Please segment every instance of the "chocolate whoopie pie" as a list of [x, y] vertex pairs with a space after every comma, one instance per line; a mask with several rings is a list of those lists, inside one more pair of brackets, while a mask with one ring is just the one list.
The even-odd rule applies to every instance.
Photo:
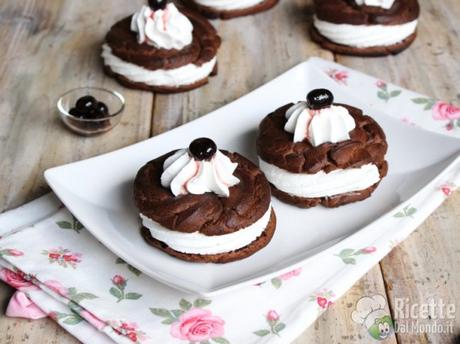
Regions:
[[195, 12], [182, 7], [178, 9], [173, 3], [169, 3], [165, 0], [149, 0], [149, 6], [144, 6], [136, 13], [114, 24], [106, 36], [106, 40], [102, 48], [102, 56], [106, 73], [114, 78], [127, 87], [163, 93], [173, 93], [187, 91], [202, 86], [208, 82], [208, 76], [217, 74], [217, 60], [216, 56], [221, 40], [216, 31], [206, 18]]
[[194, 8], [207, 17], [213, 19], [217, 18], [228, 19], [254, 14], [268, 10], [275, 6], [280, 0], [184, 0], [186, 4]]
[[305, 208], [321, 205], [328, 207], [335, 207], [368, 198], [377, 187], [382, 178], [386, 176], [388, 167], [385, 157], [387, 150], [386, 137], [381, 127], [370, 117], [366, 115], [359, 109], [349, 105], [333, 103], [333, 95], [329, 90], [318, 89], [310, 92], [307, 97], [307, 101], [284, 105], [263, 119], [260, 125], [257, 145], [260, 167], [271, 184], [273, 194], [282, 201]]
[[188, 148], [170, 152], [149, 162], [139, 170], [134, 182], [134, 198], [142, 220], [141, 232], [147, 243], [173, 256], [186, 261], [199, 262], [225, 263], [245, 258], [260, 250], [270, 242], [276, 228], [276, 218], [271, 206], [271, 193], [269, 183], [257, 166], [239, 154], [217, 149], [215, 143], [207, 138], [200, 138], [193, 141]]
[[318, 43], [324, 48], [337, 53], [361, 56], [379, 56], [396, 54], [409, 47], [416, 37], [416, 31], [420, 10], [418, 0], [314, 0], [315, 15], [311, 31], [312, 39]]

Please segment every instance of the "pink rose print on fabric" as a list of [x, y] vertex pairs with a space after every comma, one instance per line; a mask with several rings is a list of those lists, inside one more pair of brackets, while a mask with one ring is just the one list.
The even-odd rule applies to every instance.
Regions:
[[211, 341], [220, 344], [229, 344], [230, 342], [223, 337], [225, 324], [224, 320], [213, 314], [210, 310], [202, 309], [213, 301], [199, 298], [192, 302], [182, 298], [179, 302], [180, 309], [150, 308], [150, 311], [155, 315], [164, 319], [161, 324], [171, 325], [170, 332], [172, 337], [186, 341], [193, 342], [207, 342]]
[[445, 196], [448, 197], [453, 193], [455, 189], [455, 185], [454, 185], [450, 183], [446, 183], [446, 184], [441, 185], [440, 189]]
[[460, 107], [458, 107], [452, 104], [445, 102], [439, 101], [437, 102], [436, 102], [432, 109], [433, 117], [436, 120], [449, 120], [460, 119]]
[[367, 247], [360, 250], [363, 254], [367, 254], [371, 253], [376, 252], [376, 248], [372, 246], [368, 247]]
[[115, 275], [112, 279], [113, 284], [118, 285], [116, 286], [124, 287], [126, 284], [126, 280], [123, 276], [119, 275]]
[[439, 101], [434, 104], [432, 110], [433, 120], [444, 121], [449, 121], [445, 126], [446, 131], [451, 131], [456, 127], [460, 128], [460, 108], [452, 104], [440, 101]]
[[1, 249], [0, 252], [0, 257], [5, 256], [16, 257], [20, 257], [24, 255], [24, 253], [23, 252], [16, 249], [12, 249], [9, 248], [5, 249]]
[[30, 319], [34, 320], [43, 318], [47, 316], [44, 312], [29, 299], [25, 293], [20, 291], [16, 291], [12, 298], [10, 300], [7, 308], [5, 313], [7, 317], [12, 317]]
[[280, 316], [276, 311], [272, 309], [273, 310], [269, 310], [265, 316], [266, 321], [269, 327], [268, 329], [262, 329], [252, 332], [256, 335], [260, 337], [264, 337], [271, 334], [275, 335], [280, 336], [280, 332], [285, 329], [286, 325], [282, 322], [280, 320]]
[[212, 315], [211, 311], [197, 308], [193, 308], [179, 316], [178, 321], [172, 324], [170, 333], [173, 337], [194, 342], [199, 342], [213, 338], [223, 336], [225, 322], [219, 317]]
[[64, 297], [68, 297], [69, 295], [68, 289], [62, 285], [59, 281], [53, 280], [48, 280], [44, 282], [44, 285], [59, 295], [63, 296]]
[[330, 69], [326, 71], [326, 74], [331, 78], [338, 83], [343, 85], [347, 85], [347, 80], [348, 82], [349, 75], [348, 71], [344, 70]]
[[356, 259], [358, 256], [371, 254], [375, 252], [376, 252], [376, 247], [371, 246], [363, 248], [359, 249], [353, 249], [349, 248], [343, 249], [343, 250], [339, 252], [341, 253], [334, 255], [342, 259], [342, 261], [346, 264], [350, 264], [355, 265], [356, 263]]
[[390, 101], [391, 99], [399, 96], [402, 92], [401, 90], [390, 90], [387, 83], [381, 80], [376, 81], [376, 86], [378, 89], [377, 94], [378, 98], [386, 102]]
[[298, 268], [283, 274], [277, 277], [271, 279], [271, 283], [274, 287], [278, 289], [282, 286], [283, 282], [287, 281], [291, 279], [300, 275], [302, 271], [302, 268]]
[[137, 293], [133, 292], [125, 292], [125, 289], [127, 285], [127, 279], [121, 275], [117, 275], [113, 276], [112, 281], [113, 287], [111, 287], [109, 291], [111, 295], [117, 298], [117, 303], [122, 301], [123, 300], [136, 300], [142, 297], [142, 294]]
[[431, 110], [432, 114], [432, 118], [437, 121], [448, 121], [445, 125], [445, 130], [450, 131], [456, 128], [460, 128], [460, 107], [456, 106], [451, 103], [441, 101], [437, 101], [432, 98], [428, 98], [420, 97], [411, 99], [413, 103], [423, 106], [423, 110], [427, 111]]
[[144, 332], [140, 330], [137, 324], [133, 322], [123, 321], [111, 321], [107, 323], [114, 329], [114, 331], [123, 336], [126, 336], [131, 342], [136, 343], [140, 343], [144, 342], [148, 338]]
[[332, 291], [325, 289], [323, 291], [317, 292], [310, 296], [309, 300], [315, 302], [318, 306], [320, 311], [326, 310], [328, 308], [334, 304], [335, 303], [331, 300], [335, 297], [335, 295]]
[[5, 282], [11, 286], [21, 291], [26, 291], [35, 290], [40, 289], [33, 284], [34, 276], [26, 274], [19, 270], [12, 271], [6, 268], [0, 268], [0, 278]]
[[321, 308], [325, 309], [332, 304], [332, 302], [327, 300], [326, 298], [322, 297], [317, 297], [316, 300], [318, 304]]
[[78, 263], [80, 263], [82, 255], [79, 253], [72, 252], [68, 249], [65, 249], [60, 247], [54, 249], [46, 250], [42, 250], [42, 254], [47, 256], [50, 264], [56, 263], [60, 266], [66, 268], [69, 266], [75, 269]]
[[270, 310], [267, 314], [266, 319], [267, 317], [267, 320], [271, 321], [275, 321], [279, 319], [279, 317], [278, 313], [274, 310]]

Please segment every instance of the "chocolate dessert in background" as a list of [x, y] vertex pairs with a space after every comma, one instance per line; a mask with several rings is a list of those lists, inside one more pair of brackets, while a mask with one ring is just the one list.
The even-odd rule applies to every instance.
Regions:
[[149, 6], [144, 6], [134, 14], [116, 23], [109, 31], [102, 49], [102, 56], [106, 73], [114, 78], [127, 87], [163, 93], [173, 93], [187, 91], [202, 86], [208, 82], [208, 77], [217, 73], [217, 53], [221, 40], [213, 26], [202, 16], [196, 12], [183, 7], [176, 7], [174, 3], [162, 0], [161, 1], [149, 0]]
[[311, 37], [324, 48], [337, 53], [361, 56], [378, 56], [396, 54], [409, 47], [416, 37], [416, 33], [420, 8], [417, 0], [314, 0], [315, 15], [311, 29]]

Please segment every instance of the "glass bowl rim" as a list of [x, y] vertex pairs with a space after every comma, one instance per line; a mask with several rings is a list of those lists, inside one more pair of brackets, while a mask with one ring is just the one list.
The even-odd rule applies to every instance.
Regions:
[[[67, 91], [58, 98], [57, 103], [57, 107], [60, 113], [68, 117], [78, 121], [85, 122], [98, 122], [113, 118], [117, 116], [124, 110], [125, 106], [125, 100], [121, 93], [114, 90], [110, 90], [102, 87], [86, 86], [82, 87], [78, 87]], [[83, 89], [99, 90], [113, 95], [120, 101], [121, 105], [119, 110], [114, 113], [109, 115], [102, 118], [90, 119], [84, 118], [80, 118], [72, 115], [66, 110], [63, 108], [62, 101], [64, 97], [76, 91], [81, 90], [85, 90]]]

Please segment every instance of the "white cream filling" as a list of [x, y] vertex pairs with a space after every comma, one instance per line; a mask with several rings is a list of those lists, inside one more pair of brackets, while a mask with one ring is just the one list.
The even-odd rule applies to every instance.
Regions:
[[152, 237], [167, 244], [171, 248], [176, 251], [189, 254], [199, 254], [204, 255], [217, 254], [231, 252], [246, 246], [253, 242], [262, 234], [269, 224], [272, 209], [270, 205], [266, 213], [261, 218], [251, 225], [229, 234], [212, 236], [208, 236], [198, 232], [186, 233], [170, 230], [140, 213], [143, 226], [149, 229]]
[[105, 65], [111, 68], [114, 73], [122, 75], [131, 81], [146, 84], [150, 86], [163, 86], [176, 87], [193, 84], [194, 83], [205, 78], [210, 75], [217, 61], [216, 57], [200, 66], [193, 64], [189, 64], [173, 69], [167, 69], [149, 70], [137, 65], [123, 60], [112, 54], [111, 48], [106, 44], [104, 44], [102, 55]]
[[364, 165], [359, 168], [339, 169], [328, 173], [321, 171], [315, 174], [297, 173], [293, 173], [266, 162], [259, 157], [259, 165], [270, 183], [272, 183], [277, 189], [294, 196], [306, 198], [312, 198], [332, 196], [350, 192], [363, 190], [377, 183], [380, 179], [380, 174], [376, 165], [372, 164], [368, 164]]
[[363, 25], [337, 24], [319, 20], [315, 15], [314, 20], [314, 25], [320, 34], [335, 43], [348, 46], [362, 48], [381, 46], [389, 46], [401, 42], [415, 32], [418, 20], [399, 25]]
[[218, 10], [235, 10], [249, 8], [254, 6], [264, 1], [265, 0], [194, 0], [197, 4], [208, 7]]

